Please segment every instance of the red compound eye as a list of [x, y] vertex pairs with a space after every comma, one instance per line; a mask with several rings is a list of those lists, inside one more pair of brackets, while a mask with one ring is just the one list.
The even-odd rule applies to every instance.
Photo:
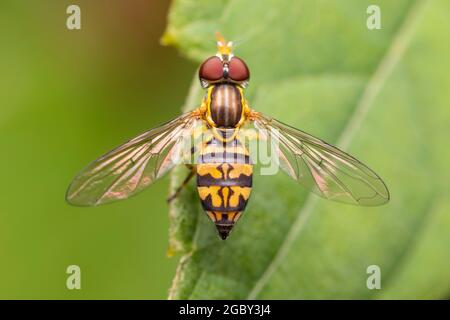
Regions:
[[213, 56], [204, 61], [201, 66], [199, 70], [199, 77], [206, 80], [211, 81], [215, 81], [221, 79], [223, 76], [223, 66], [222, 62], [220, 58], [216, 56]]
[[249, 75], [249, 70], [247, 66], [243, 60], [237, 57], [233, 57], [229, 63], [229, 71], [228, 73], [230, 78], [235, 81], [245, 81], [249, 79], [250, 73]]

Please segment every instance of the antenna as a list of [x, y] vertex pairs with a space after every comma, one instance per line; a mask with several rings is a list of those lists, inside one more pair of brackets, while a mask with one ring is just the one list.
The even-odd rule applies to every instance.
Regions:
[[232, 49], [233, 43], [230, 41], [227, 42], [220, 32], [216, 32], [217, 46], [218, 54], [225, 55], [229, 55], [232, 53]]

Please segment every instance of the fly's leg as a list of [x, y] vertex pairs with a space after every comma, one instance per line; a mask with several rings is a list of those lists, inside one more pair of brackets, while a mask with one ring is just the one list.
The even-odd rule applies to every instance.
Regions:
[[175, 191], [174, 193], [170, 195], [167, 199], [168, 204], [169, 203], [179, 196], [184, 187], [188, 184], [188, 183], [196, 173], [196, 171], [195, 166], [186, 164], [186, 167], [191, 170], [190, 171], [187, 176], [182, 183]]

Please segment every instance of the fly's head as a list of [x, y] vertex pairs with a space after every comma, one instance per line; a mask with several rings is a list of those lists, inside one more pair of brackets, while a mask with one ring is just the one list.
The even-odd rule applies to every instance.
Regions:
[[202, 87], [206, 88], [214, 84], [221, 83], [231, 83], [236, 84], [244, 88], [247, 86], [249, 80], [250, 74], [249, 70], [245, 62], [240, 58], [233, 55], [232, 50], [233, 43], [230, 41], [227, 42], [220, 34], [217, 34], [217, 46], [218, 50], [217, 54], [206, 59], [201, 65], [199, 69], [199, 76]]

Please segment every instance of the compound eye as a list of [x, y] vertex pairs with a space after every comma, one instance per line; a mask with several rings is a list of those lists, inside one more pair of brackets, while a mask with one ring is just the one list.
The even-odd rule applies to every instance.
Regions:
[[247, 66], [243, 60], [237, 57], [233, 57], [229, 63], [229, 76], [232, 80], [240, 82], [241, 81], [245, 81], [249, 79], [250, 73], [249, 75], [249, 70]]
[[222, 62], [220, 58], [216, 56], [213, 56], [204, 61], [201, 66], [199, 70], [199, 77], [208, 81], [215, 81], [221, 79], [223, 76], [223, 66]]

